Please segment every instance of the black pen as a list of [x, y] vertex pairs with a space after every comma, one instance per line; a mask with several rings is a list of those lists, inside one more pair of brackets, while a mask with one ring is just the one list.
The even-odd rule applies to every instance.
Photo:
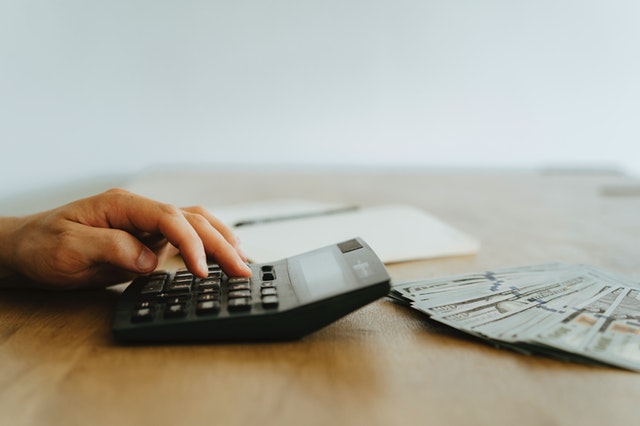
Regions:
[[240, 227], [284, 221], [307, 218], [324, 216], [341, 213], [354, 211], [358, 209], [358, 206], [347, 206], [320, 211], [310, 212], [291, 215], [285, 215], [243, 220], [236, 222], [232, 227]]

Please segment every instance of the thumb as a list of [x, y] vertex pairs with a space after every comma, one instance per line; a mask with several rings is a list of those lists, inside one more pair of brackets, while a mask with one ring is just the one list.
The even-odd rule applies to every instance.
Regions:
[[106, 263], [134, 273], [146, 273], [151, 272], [158, 266], [158, 258], [156, 254], [132, 235], [125, 231], [115, 229], [93, 228], [96, 244], [89, 245], [88, 254], [90, 258], [94, 259], [96, 263]]

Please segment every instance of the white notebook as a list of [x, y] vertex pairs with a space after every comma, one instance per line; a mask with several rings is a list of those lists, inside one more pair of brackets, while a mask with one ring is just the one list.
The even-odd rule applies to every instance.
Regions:
[[258, 263], [274, 261], [356, 237], [361, 237], [370, 245], [384, 263], [390, 263], [421, 259], [474, 254], [480, 249], [478, 240], [420, 209], [407, 205], [382, 205], [370, 207], [355, 208], [303, 200], [278, 200], [270, 202], [211, 208], [212, 213], [231, 226], [242, 241], [242, 248], [251, 260]]

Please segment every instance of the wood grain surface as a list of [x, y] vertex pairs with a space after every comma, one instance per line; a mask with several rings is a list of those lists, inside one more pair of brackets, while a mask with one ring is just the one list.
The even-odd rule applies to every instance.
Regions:
[[[110, 289], [59, 293], [30, 290], [1, 291], [0, 296], [0, 425], [166, 425], [170, 424], [269, 425], [612, 425], [635, 424], [640, 396], [640, 374], [613, 368], [587, 366], [501, 350], [426, 319], [423, 315], [382, 299], [301, 340], [281, 343], [120, 346], [110, 338], [111, 313], [122, 285]], [[289, 172], [241, 170], [223, 173], [209, 169], [199, 172], [156, 173], [132, 184], [130, 189], [180, 205], [202, 204], [212, 206], [283, 197], [371, 205], [393, 202], [415, 204], [480, 239], [482, 245], [479, 254], [388, 265], [395, 282], [555, 260], [572, 263], [587, 263], [640, 278], [640, 198], [632, 192], [615, 190], [635, 186], [634, 180], [621, 174], [545, 173], [530, 171], [437, 171], [323, 170]]]

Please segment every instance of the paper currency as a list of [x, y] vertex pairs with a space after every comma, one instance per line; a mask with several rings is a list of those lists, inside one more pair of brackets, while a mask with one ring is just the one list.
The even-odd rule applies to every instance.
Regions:
[[539, 353], [567, 360], [607, 364], [640, 372], [640, 283], [615, 273], [586, 265], [571, 265], [559, 263], [549, 263], [508, 268], [405, 283], [395, 285], [390, 293], [392, 298], [426, 314], [432, 319], [496, 344], [526, 353]]

